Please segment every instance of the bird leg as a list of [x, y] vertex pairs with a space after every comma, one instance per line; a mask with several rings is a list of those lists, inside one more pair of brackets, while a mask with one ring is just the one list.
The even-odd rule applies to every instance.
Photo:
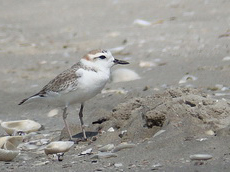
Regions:
[[81, 123], [81, 127], [83, 135], [84, 140], [88, 140], [87, 139], [85, 131], [85, 128], [83, 120], [83, 111], [84, 105], [82, 102], [79, 114], [80, 121]]
[[63, 110], [63, 118], [65, 126], [65, 128], [66, 128], [71, 140], [73, 140], [70, 130], [68, 124], [66, 120], [68, 114], [67, 111], [67, 105]]

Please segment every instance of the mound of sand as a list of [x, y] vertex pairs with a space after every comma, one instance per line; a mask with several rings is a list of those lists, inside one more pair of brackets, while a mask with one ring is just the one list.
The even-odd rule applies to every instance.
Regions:
[[[230, 104], [225, 100], [217, 100], [207, 95], [196, 89], [186, 88], [177, 88], [173, 89], [169, 89], [161, 93], [154, 94], [144, 98], [134, 98], [124, 103], [120, 104], [111, 111], [113, 112], [101, 111], [100, 117], [89, 126], [88, 131], [97, 131], [102, 134], [98, 137], [99, 144], [105, 144], [109, 142], [114, 142], [114, 143], [126, 141], [135, 142], [139, 142], [147, 138], [154, 136], [159, 130], [171, 128], [181, 133], [185, 133], [187, 137], [196, 137], [197, 135], [204, 134], [208, 131], [213, 131], [213, 134], [219, 130], [228, 126], [230, 122], [230, 118], [228, 114], [230, 113]], [[77, 126], [75, 131], [72, 132], [79, 135], [80, 130], [79, 126]]]

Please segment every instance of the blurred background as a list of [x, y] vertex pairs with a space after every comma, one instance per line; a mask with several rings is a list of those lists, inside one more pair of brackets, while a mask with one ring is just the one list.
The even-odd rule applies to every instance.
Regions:
[[[62, 0], [50, 1], [42, 0], [38, 1], [34, 0], [27, 1], [23, 0], [11, 1], [0, 0], [0, 7], [0, 82], [1, 109], [0, 118], [15, 118], [15, 113], [22, 110], [15, 105], [22, 99], [37, 92], [50, 80], [58, 74], [78, 61], [84, 54], [93, 49], [100, 48], [111, 50], [115, 57], [129, 61], [130, 65], [124, 66], [136, 74], [137, 78], [128, 78], [126, 82], [107, 83], [106, 89], [126, 93], [111, 99], [110, 92], [103, 107], [109, 110], [127, 97], [148, 95], [156, 91], [171, 87], [194, 87], [199, 88], [218, 96], [229, 96], [230, 49], [229, 45], [230, 41], [230, 17], [229, 12], [230, 4], [229, 0], [189, 0], [185, 1], [179, 0], [125, 0], [99, 0], [95, 1], [83, 0]], [[103, 100], [106, 94], [97, 96]], [[120, 67], [114, 67], [114, 71]]]

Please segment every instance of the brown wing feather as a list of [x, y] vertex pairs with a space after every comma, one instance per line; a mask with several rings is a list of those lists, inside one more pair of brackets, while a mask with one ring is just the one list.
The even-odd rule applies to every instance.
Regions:
[[77, 84], [77, 78], [81, 77], [79, 76], [77, 76], [76, 73], [77, 68], [70, 68], [61, 73], [52, 80], [45, 86], [43, 88], [39, 93], [40, 94], [46, 94], [48, 92], [58, 92], [56, 93], [66, 90], [68, 88], [72, 87], [73, 89]]

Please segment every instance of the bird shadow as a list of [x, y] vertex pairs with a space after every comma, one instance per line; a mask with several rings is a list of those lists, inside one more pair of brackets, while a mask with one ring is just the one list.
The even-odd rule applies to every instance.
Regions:
[[[91, 138], [99, 134], [97, 133], [99, 132], [96, 132], [86, 131], [86, 136], [87, 138]], [[81, 132], [82, 133], [78, 133], [72, 136], [74, 139], [79, 139], [83, 138], [83, 133]]]

